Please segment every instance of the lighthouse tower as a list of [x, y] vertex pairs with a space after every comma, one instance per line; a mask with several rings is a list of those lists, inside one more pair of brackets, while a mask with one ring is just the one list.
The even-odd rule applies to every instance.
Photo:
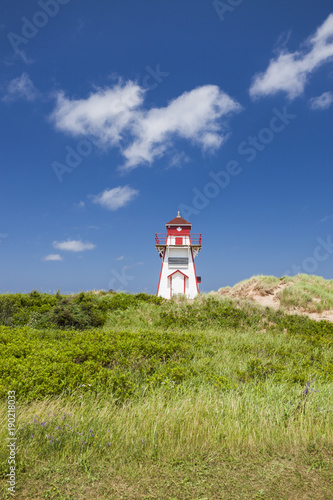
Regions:
[[166, 223], [167, 233], [155, 233], [155, 246], [160, 255], [162, 262], [157, 295], [167, 299], [180, 295], [184, 296], [191, 299], [195, 298], [199, 292], [199, 285], [201, 278], [197, 277], [195, 268], [194, 259], [201, 249], [201, 234], [191, 234], [192, 224], [181, 217], [179, 210], [177, 217]]

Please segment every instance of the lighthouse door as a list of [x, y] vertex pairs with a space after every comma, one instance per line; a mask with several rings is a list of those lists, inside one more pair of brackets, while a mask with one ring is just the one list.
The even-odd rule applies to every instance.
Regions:
[[185, 293], [185, 276], [181, 273], [177, 272], [171, 276], [171, 296], [174, 296]]

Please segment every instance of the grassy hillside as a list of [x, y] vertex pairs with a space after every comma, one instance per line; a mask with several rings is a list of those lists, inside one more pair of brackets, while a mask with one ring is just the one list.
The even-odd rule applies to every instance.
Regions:
[[333, 311], [333, 280], [327, 280], [318, 276], [311, 276], [304, 274], [291, 277], [287, 276], [280, 278], [272, 276], [255, 276], [239, 283], [233, 287], [226, 287], [219, 290], [220, 295], [263, 303], [260, 299], [265, 298], [271, 298], [266, 303], [268, 306], [282, 309], [286, 312], [296, 311], [300, 313], [320, 313], [324, 311]]
[[[119, 499], [232, 499], [331, 498], [333, 453], [333, 324], [327, 321], [314, 321], [304, 316], [286, 314], [284, 310], [264, 308], [254, 302], [230, 293], [223, 293], [201, 296], [191, 303], [184, 300], [166, 301], [143, 294], [83, 293], [68, 297], [33, 293], [0, 296], [0, 371], [1, 417], [6, 420], [6, 398], [8, 390], [15, 390], [18, 402], [17, 423], [17, 499]], [[7, 428], [1, 427], [0, 465], [3, 498], [10, 498], [4, 481], [8, 470]], [[274, 278], [262, 277], [262, 288], [281, 285]], [[330, 296], [332, 282], [315, 285]], [[301, 277], [292, 283], [296, 286], [305, 279]]]

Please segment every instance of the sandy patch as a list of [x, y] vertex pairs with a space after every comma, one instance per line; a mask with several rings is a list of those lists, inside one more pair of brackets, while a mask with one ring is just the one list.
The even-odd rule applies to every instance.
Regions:
[[[242, 286], [233, 288], [227, 288], [219, 290], [218, 295], [227, 296], [233, 298], [248, 299], [264, 307], [272, 308], [276, 310], [280, 308], [280, 299], [278, 295], [285, 288], [292, 285], [292, 283], [286, 283], [282, 282], [278, 284], [264, 287], [255, 281], [250, 283], [245, 283]], [[333, 322], [333, 310], [329, 310], [320, 312], [310, 312], [295, 308], [289, 309], [283, 308], [287, 314], [296, 314], [305, 315], [316, 321], [326, 320], [332, 322]], [[313, 302], [320, 302], [320, 299], [313, 298]]]

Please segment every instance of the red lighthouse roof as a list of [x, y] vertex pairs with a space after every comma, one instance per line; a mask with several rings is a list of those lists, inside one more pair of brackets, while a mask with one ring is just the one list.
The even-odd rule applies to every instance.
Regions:
[[192, 227], [192, 224], [181, 217], [179, 210], [178, 213], [177, 217], [166, 223], [166, 227], [171, 226], [188, 226]]

